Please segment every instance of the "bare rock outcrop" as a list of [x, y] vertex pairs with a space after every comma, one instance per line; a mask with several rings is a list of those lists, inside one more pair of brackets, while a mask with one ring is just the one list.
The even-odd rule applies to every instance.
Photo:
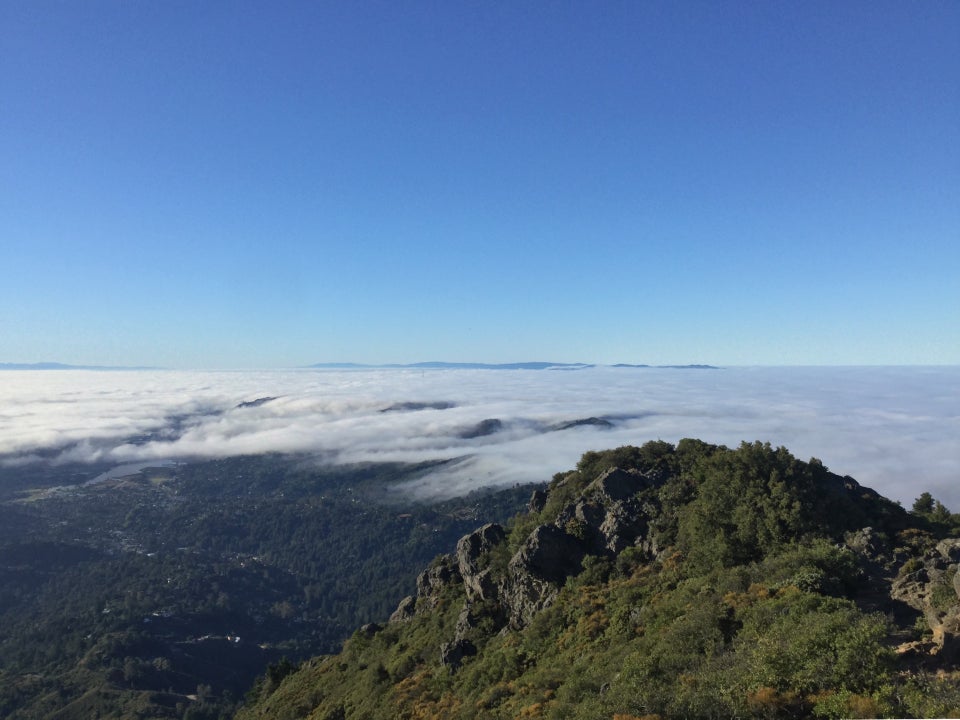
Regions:
[[845, 543], [849, 548], [868, 561], [879, 563], [885, 561], [889, 552], [889, 542], [886, 537], [876, 531], [871, 527], [865, 527], [859, 530], [847, 533]]
[[459, 573], [463, 579], [468, 601], [496, 599], [497, 585], [492, 576], [492, 569], [488, 566], [484, 566], [484, 561], [492, 550], [506, 539], [506, 533], [501, 525], [494, 523], [489, 523], [460, 539], [455, 550]]
[[[405, 598], [391, 617], [391, 622], [403, 622], [434, 609], [446, 589], [456, 585], [463, 593], [463, 605], [456, 624], [454, 637], [440, 648], [441, 661], [454, 672], [463, 659], [474, 652], [481, 636], [504, 628], [519, 629], [527, 625], [536, 614], [553, 603], [568, 578], [582, 571], [586, 555], [613, 556], [629, 546], [644, 547], [654, 557], [657, 548], [648, 524], [657, 503], [649, 497], [642, 501], [637, 495], [660, 484], [656, 479], [637, 472], [613, 468], [602, 473], [546, 524], [537, 525], [504, 567], [504, 556], [498, 559], [497, 549], [508, 539], [504, 527], [494, 523], [487, 524], [460, 539], [454, 555], [442, 556], [417, 578], [417, 596]], [[547, 493], [535, 491], [530, 499], [529, 510], [532, 515], [542, 513], [548, 502]]]
[[655, 509], [637, 499], [637, 494], [658, 484], [654, 479], [635, 471], [624, 471], [618, 468], [612, 468], [602, 474], [586, 487], [581, 497], [560, 511], [555, 522], [557, 526], [574, 534], [583, 541], [588, 552], [597, 555], [615, 555], [627, 547], [638, 545], [645, 549], [652, 555], [656, 555], [656, 544], [649, 536], [649, 520]]
[[477, 651], [475, 646], [469, 640], [457, 639], [444, 643], [440, 647], [440, 663], [452, 673], [456, 671], [460, 666], [464, 657], [475, 655]]
[[917, 561], [913, 561], [902, 569], [900, 574], [891, 584], [891, 597], [907, 604], [921, 612], [932, 632], [933, 652], [942, 661], [953, 663], [960, 662], [960, 572], [960, 539], [949, 538], [939, 542], [935, 547], [929, 550]]
[[634, 503], [616, 502], [608, 509], [599, 529], [605, 540], [605, 548], [613, 554], [617, 554], [626, 548], [637, 544], [642, 545], [650, 556], [655, 556], [658, 551], [657, 543], [649, 535], [648, 515]]
[[548, 495], [542, 490], [534, 490], [528, 503], [527, 510], [529, 513], [538, 514], [544, 509]]
[[421, 573], [416, 580], [418, 605], [421, 599], [429, 599], [434, 598], [445, 588], [452, 584], [461, 580], [458, 566], [454, 558], [450, 555], [440, 555], [433, 564]]
[[413, 596], [405, 596], [400, 602], [396, 610], [389, 617], [389, 623], [410, 621], [415, 616], [416, 612], [416, 598]]
[[518, 628], [527, 625], [535, 614], [553, 602], [567, 576], [580, 572], [585, 551], [581, 542], [554, 525], [541, 525], [536, 527], [509, 563], [506, 576], [501, 582], [499, 589], [501, 601], [507, 612], [509, 627]]
[[628, 500], [642, 490], [651, 486], [651, 479], [636, 471], [631, 472], [614, 467], [603, 473], [587, 486], [583, 495], [596, 497], [601, 503], [608, 504], [618, 501]]
[[425, 570], [418, 577], [416, 583], [417, 591], [415, 596], [407, 596], [399, 603], [398, 607], [390, 617], [390, 622], [400, 622], [409, 620], [418, 615], [430, 611], [436, 607], [444, 590], [452, 586], [459, 585], [462, 581], [455, 557], [448, 555], [441, 555]]
[[545, 580], [557, 583], [563, 583], [568, 576], [579, 572], [582, 568], [581, 563], [585, 552], [579, 540], [554, 525], [540, 525], [534, 529], [510, 562], [510, 570], [530, 573]]

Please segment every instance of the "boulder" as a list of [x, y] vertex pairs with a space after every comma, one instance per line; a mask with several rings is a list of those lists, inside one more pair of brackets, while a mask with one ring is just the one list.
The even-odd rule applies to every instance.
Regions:
[[499, 592], [507, 617], [507, 627], [512, 630], [519, 630], [529, 624], [537, 613], [551, 605], [557, 597], [559, 589], [555, 584], [537, 577], [521, 568], [514, 568], [510, 574], [500, 585]]

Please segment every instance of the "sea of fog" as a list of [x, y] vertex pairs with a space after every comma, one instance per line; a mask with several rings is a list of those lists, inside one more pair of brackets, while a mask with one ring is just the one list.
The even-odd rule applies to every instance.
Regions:
[[[585, 450], [691, 437], [732, 446], [755, 439], [785, 446], [802, 460], [818, 456], [832, 471], [847, 475], [908, 506], [924, 489], [960, 512], [960, 367], [731, 368], [708, 370], [598, 367], [579, 370], [451, 370], [117, 371], [0, 371], [0, 462], [20, 464], [41, 458], [55, 462], [92, 461], [125, 464], [267, 452], [310, 452], [320, 462], [458, 460], [415, 482], [409, 490], [422, 495], [451, 495], [481, 486], [548, 480], [555, 472], [571, 468]], [[586, 418], [602, 418], [606, 423], [557, 429]]]

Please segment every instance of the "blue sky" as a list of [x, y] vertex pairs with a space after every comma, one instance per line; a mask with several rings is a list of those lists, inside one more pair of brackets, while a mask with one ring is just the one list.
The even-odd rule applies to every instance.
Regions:
[[762, 364], [960, 364], [960, 19], [957, 2], [606, 2], [60, 2], [0, 1], [0, 361], [219, 367], [297, 366], [320, 361], [403, 362], [429, 360]]

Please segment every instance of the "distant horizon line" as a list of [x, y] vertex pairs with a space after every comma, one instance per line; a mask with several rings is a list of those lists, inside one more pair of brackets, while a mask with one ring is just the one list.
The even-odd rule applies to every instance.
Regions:
[[620, 363], [608, 364], [599, 363], [530, 361], [502, 363], [426, 361], [413, 363], [392, 363], [378, 364], [356, 363], [316, 363], [305, 367], [315, 369], [479, 369], [514, 369], [543, 370], [548, 369], [573, 370], [597, 367], [663, 368], [688, 369], [719, 369], [718, 366], [704, 364], [662, 365]]
[[383, 363], [325, 362], [294, 366], [268, 366], [246, 367], [235, 366], [203, 367], [140, 366], [80, 364], [43, 361], [31, 363], [0, 362], [0, 371], [58, 371], [77, 370], [97, 372], [113, 371], [122, 372], [153, 371], [197, 371], [201, 372], [232, 371], [299, 370], [353, 370], [398, 369], [417, 370], [474, 369], [497, 370], [541, 370], [572, 371], [593, 368], [713, 370], [729, 368], [829, 368], [960, 367], [960, 363], [820, 363], [792, 363], [770, 364], [760, 363], [717, 365], [697, 363], [685, 364], [648, 364], [638, 363], [526, 362], [496, 363], [428, 361], [413, 363]]
[[[268, 369], [292, 369], [296, 370], [321, 369], [488, 369], [497, 370], [512, 369], [543, 370], [547, 369], [572, 370], [600, 367], [696, 369], [719, 369], [718, 366], [704, 364], [662, 365], [623, 363], [606, 364], [600, 363], [531, 361], [503, 363], [424, 361], [413, 363], [369, 363], [347, 362], [323, 362], [300, 366], [274, 366]], [[191, 368], [174, 368], [162, 366], [137, 366], [78, 364], [44, 361], [31, 363], [0, 363], [0, 370], [67, 370], [122, 371], [172, 370]]]

